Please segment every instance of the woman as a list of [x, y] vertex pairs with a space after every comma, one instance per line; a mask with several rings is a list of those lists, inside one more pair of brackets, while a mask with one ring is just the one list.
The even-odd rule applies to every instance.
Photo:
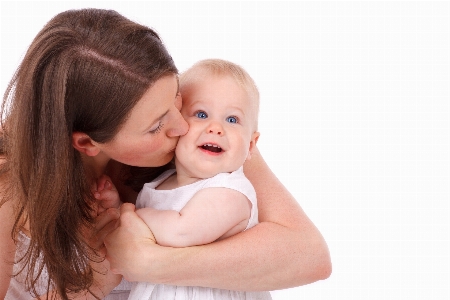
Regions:
[[[170, 162], [179, 136], [187, 133], [187, 125], [180, 115], [181, 98], [178, 92], [177, 69], [159, 37], [153, 30], [130, 21], [113, 11], [88, 9], [61, 13], [51, 20], [37, 35], [11, 82], [3, 100], [2, 120], [3, 136], [2, 141], [3, 159], [0, 181], [2, 187], [0, 215], [4, 225], [0, 230], [0, 296], [9, 299], [32, 299], [34, 294], [42, 299], [104, 298], [121, 282], [120, 272], [129, 280], [135, 280], [251, 290], [278, 289], [309, 283], [329, 276], [330, 266], [328, 250], [322, 237], [291, 196], [276, 179], [260, 156], [244, 167], [260, 198], [260, 225], [234, 238], [204, 246], [176, 249], [166, 248], [156, 245], [148, 228], [136, 215], [132, 204], [122, 205], [119, 226], [113, 231], [119, 211], [111, 208], [101, 212], [98, 205], [108, 208], [108, 204], [96, 202], [92, 192], [96, 178], [106, 172], [115, 179], [124, 200], [134, 201], [134, 192], [123, 184], [124, 165], [143, 167], [159, 167]], [[127, 293], [123, 283], [118, 288], [106, 299], [122, 299]], [[101, 246], [107, 235], [108, 260], [104, 260], [105, 249]]]

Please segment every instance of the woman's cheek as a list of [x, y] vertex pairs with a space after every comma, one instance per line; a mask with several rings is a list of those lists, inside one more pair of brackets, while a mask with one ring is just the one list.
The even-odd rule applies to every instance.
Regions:
[[147, 142], [143, 143], [143, 142], [135, 144], [136, 145], [126, 147], [126, 151], [122, 152], [122, 156], [124, 159], [131, 160], [135, 160], [140, 159], [144, 157], [152, 156], [152, 154], [156, 154], [157, 151], [161, 149], [162, 145], [162, 143], [161, 139], [156, 139], [156, 138], [151, 141], [152, 142]]
[[143, 151], [152, 153], [155, 152], [162, 150], [162, 149], [164, 142], [164, 138], [163, 140], [164, 135], [161, 133], [160, 133], [154, 137], [151, 142], [147, 143], [143, 149]]

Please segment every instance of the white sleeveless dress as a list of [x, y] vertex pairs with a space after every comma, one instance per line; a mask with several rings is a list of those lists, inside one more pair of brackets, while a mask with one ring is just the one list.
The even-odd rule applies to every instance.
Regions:
[[[145, 184], [138, 196], [136, 203], [136, 208], [151, 207], [160, 210], [173, 210], [180, 211], [194, 195], [201, 189], [219, 187], [226, 187], [240, 192], [247, 196], [252, 205], [250, 218], [245, 230], [252, 227], [258, 223], [258, 215], [256, 195], [255, 191], [251, 183], [245, 176], [242, 167], [231, 173], [221, 173], [211, 178], [198, 181], [194, 183], [171, 190], [156, 190], [155, 188], [158, 186], [175, 172], [174, 169], [166, 171], [150, 183]], [[183, 286], [177, 286], [161, 284], [154, 284], [143, 282], [135, 282], [132, 287], [129, 300], [219, 300], [267, 300], [272, 299], [269, 292], [244, 292], [201, 287]]]
[[[4, 300], [30, 300], [35, 299], [30, 291], [26, 287], [24, 283], [25, 281], [25, 276], [27, 269], [23, 270], [25, 271], [12, 278], [6, 295]], [[123, 280], [108, 296], [102, 299], [109, 300], [124, 300], [128, 299], [131, 286], [131, 283]], [[15, 256], [15, 260], [17, 261], [25, 254], [31, 239], [23, 233], [19, 231], [18, 237], [17, 248]], [[47, 293], [48, 274], [46, 269], [44, 268], [43, 272], [39, 278], [36, 288], [38, 294], [42, 295]], [[13, 274], [16, 274], [20, 269], [21, 265], [18, 263], [13, 266]]]

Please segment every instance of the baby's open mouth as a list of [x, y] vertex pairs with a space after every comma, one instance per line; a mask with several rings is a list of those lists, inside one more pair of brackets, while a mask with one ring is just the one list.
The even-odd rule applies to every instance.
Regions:
[[219, 153], [223, 151], [222, 148], [216, 145], [209, 144], [205, 144], [200, 147], [203, 149], [211, 152], [218, 153]]

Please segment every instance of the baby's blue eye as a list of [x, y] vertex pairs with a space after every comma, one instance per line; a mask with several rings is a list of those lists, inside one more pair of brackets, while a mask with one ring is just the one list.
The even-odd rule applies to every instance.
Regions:
[[229, 116], [231, 117], [227, 117], [226, 121], [230, 123], [238, 123], [237, 118], [233, 116]]
[[208, 117], [206, 113], [202, 111], [199, 111], [195, 113], [195, 116], [202, 119], [206, 119]]

